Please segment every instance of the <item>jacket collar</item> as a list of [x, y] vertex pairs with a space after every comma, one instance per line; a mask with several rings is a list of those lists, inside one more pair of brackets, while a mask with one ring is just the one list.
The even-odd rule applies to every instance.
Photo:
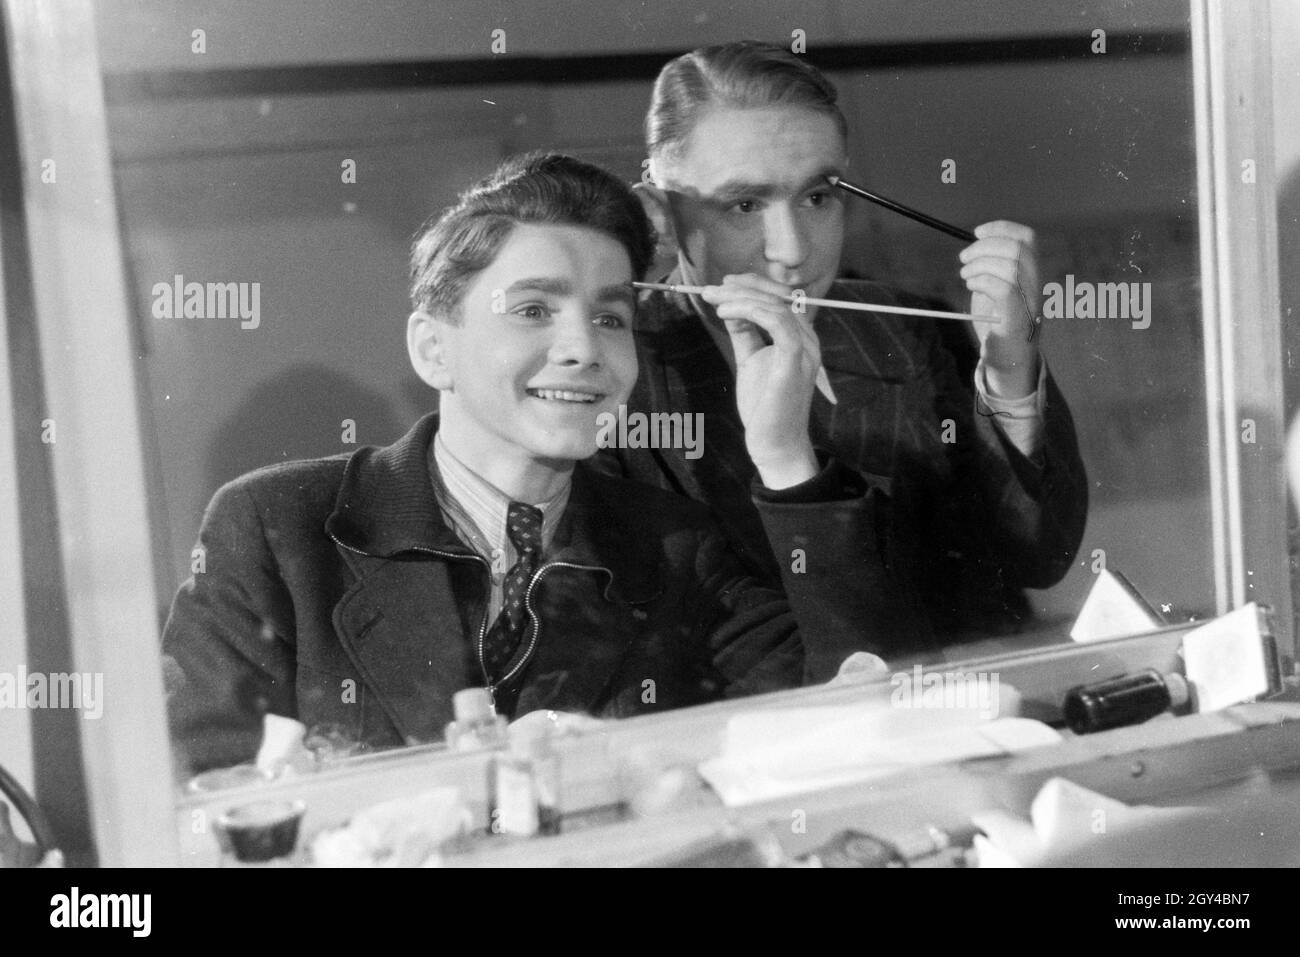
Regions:
[[333, 511], [325, 525], [326, 532], [345, 547], [377, 557], [388, 558], [405, 551], [433, 549], [469, 553], [442, 518], [428, 470], [427, 451], [437, 429], [437, 412], [422, 417], [398, 442], [383, 448], [365, 447], [352, 454], [348, 460]]
[[[333, 511], [325, 525], [326, 532], [342, 546], [374, 557], [389, 558], [411, 550], [472, 555], [443, 519], [428, 470], [428, 450], [438, 426], [437, 412], [422, 417], [407, 434], [389, 447], [360, 449], [349, 458]], [[606, 571], [612, 580], [606, 594], [635, 602], [659, 591], [658, 561], [639, 544], [645, 541], [644, 531], [633, 526], [624, 497], [611, 481], [577, 463], [569, 502], [558, 528], [546, 563], [563, 562]]]

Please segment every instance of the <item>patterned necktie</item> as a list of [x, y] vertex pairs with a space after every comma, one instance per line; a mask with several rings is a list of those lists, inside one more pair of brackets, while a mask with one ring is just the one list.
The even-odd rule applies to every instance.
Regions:
[[485, 636], [483, 655], [485, 669], [490, 680], [495, 682], [505, 677], [508, 665], [524, 637], [528, 619], [525, 596], [533, 575], [539, 566], [542, 549], [542, 512], [534, 506], [512, 501], [509, 505], [507, 515], [507, 534], [517, 553], [517, 560], [504, 579], [504, 600], [501, 612]]

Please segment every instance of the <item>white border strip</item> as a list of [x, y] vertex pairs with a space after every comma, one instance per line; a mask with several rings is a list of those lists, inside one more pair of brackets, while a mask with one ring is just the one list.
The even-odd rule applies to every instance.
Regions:
[[1198, 189], [1197, 193], [1208, 448], [1213, 568], [1216, 613], [1227, 613], [1238, 593], [1234, 572], [1240, 565], [1240, 492], [1232, 448], [1230, 424], [1235, 414], [1235, 397], [1226, 389], [1231, 367], [1230, 336], [1223, 337], [1227, 314], [1220, 284], [1220, 252], [1226, 245], [1226, 225], [1219, 222], [1220, 186], [1223, 122], [1215, 107], [1221, 104], [1222, 54], [1211, 41], [1212, 34], [1221, 36], [1212, 9], [1215, 0], [1191, 0], [1192, 53]]
[[[104, 675], [102, 718], [81, 722], [81, 742], [98, 862], [107, 866], [175, 863], [174, 794], [159, 653], [159, 610], [155, 592], [130, 308], [123, 262], [91, 0], [4, 0], [14, 92], [46, 409], [57, 430], [50, 448], [74, 670]], [[56, 182], [41, 183], [40, 172], [45, 158], [56, 160]]]

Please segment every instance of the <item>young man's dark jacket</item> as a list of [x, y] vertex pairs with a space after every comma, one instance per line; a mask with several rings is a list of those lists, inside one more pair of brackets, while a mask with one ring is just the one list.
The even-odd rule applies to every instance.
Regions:
[[[349, 735], [377, 747], [438, 740], [451, 717], [451, 697], [458, 689], [485, 684], [476, 653], [488, 592], [489, 568], [445, 524], [430, 479], [427, 454], [438, 420], [430, 414], [394, 445], [330, 458], [272, 466], [241, 477], [216, 493], [199, 534], [204, 566], [179, 589], [164, 633], [164, 648], [183, 676], [168, 696], [173, 735], [193, 771], [250, 760], [258, 750], [264, 712], [292, 717], [306, 725], [341, 723]], [[498, 692], [498, 708], [515, 716], [540, 708], [622, 717], [826, 680], [852, 649], [874, 644], [891, 627], [889, 589], [878, 564], [789, 563], [784, 595], [754, 582], [699, 504], [639, 483], [599, 475], [580, 462], [575, 470], [570, 501], [531, 592], [538, 629], [522, 677]], [[862, 488], [832, 523], [859, 555], [871, 555], [876, 533], [876, 495]], [[768, 501], [759, 506], [790, 551], [808, 544], [803, 505]], [[803, 626], [801, 640], [791, 605]]]
[[[1042, 456], [1031, 462], [996, 427], [989, 409], [977, 410], [973, 387], [974, 355], [963, 369], [933, 320], [821, 308], [814, 319], [823, 362], [839, 403], [833, 405], [816, 393], [809, 427], [825, 471], [803, 490], [808, 528], [828, 529], [846, 506], [825, 488], [827, 473], [840, 475], [839, 484], [877, 489], [888, 503], [883, 546], [870, 552], [871, 563], [881, 558], [898, 583], [897, 599], [913, 611], [868, 650], [894, 660], [951, 643], [1021, 630], [1032, 614], [1022, 589], [1047, 587], [1059, 581], [1071, 566], [1086, 525], [1088, 488], [1070, 411], [1050, 374], [1046, 378]], [[647, 294], [639, 308], [636, 332], [640, 372], [628, 412], [704, 414], [707, 455], [692, 460], [676, 449], [630, 449], [602, 453], [594, 464], [600, 470], [666, 488], [707, 505], [740, 556], [759, 579], [777, 585], [789, 559], [784, 534], [755, 500], [755, 469], [748, 455], [734, 396], [735, 376], [686, 295]], [[840, 280], [826, 294], [827, 298], [908, 306], [929, 306], [876, 283]], [[846, 586], [853, 588], [850, 570], [863, 562], [838, 536], [819, 533], [807, 553], [809, 563], [844, 564]], [[818, 515], [817, 497], [828, 514]]]

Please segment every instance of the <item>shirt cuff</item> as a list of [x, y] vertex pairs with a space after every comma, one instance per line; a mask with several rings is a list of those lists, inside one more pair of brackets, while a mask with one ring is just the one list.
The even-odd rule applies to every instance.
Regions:
[[981, 357], [975, 371], [976, 413], [992, 419], [1005, 438], [1024, 456], [1039, 465], [1044, 443], [1047, 365], [1044, 358], [1039, 355], [1039, 376], [1035, 391], [1023, 398], [1007, 399], [992, 396], [987, 387], [984, 361]]
[[[871, 482], [861, 474], [845, 465], [833, 456], [826, 456], [820, 472], [808, 480], [793, 486], [777, 490], [767, 488], [755, 477], [752, 488], [753, 497], [758, 501], [779, 504], [800, 504], [849, 500], [862, 497], [874, 486], [888, 493], [889, 479], [873, 477]], [[819, 462], [824, 457], [819, 453]]]

